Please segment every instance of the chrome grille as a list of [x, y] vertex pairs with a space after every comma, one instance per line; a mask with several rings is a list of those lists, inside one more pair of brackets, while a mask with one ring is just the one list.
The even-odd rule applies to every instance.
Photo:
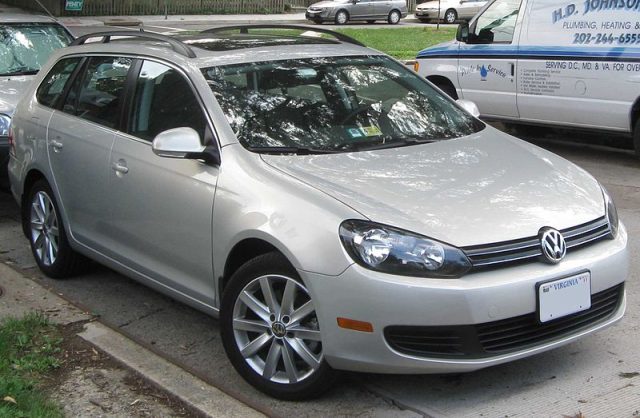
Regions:
[[[529, 261], [537, 258], [542, 255], [539, 237], [531, 237], [519, 240], [498, 243], [487, 245], [464, 247], [462, 249], [469, 259], [474, 269], [497, 267], [502, 264]], [[572, 249], [610, 236], [610, 228], [607, 218], [604, 216], [593, 221], [574, 227], [561, 230], [567, 245], [568, 252]]]

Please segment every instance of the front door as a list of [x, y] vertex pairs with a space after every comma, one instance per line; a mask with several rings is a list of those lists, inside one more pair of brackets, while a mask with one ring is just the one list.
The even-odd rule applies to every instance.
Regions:
[[117, 243], [117, 258], [126, 265], [157, 282], [171, 286], [191, 298], [209, 300], [212, 304], [215, 297], [212, 266], [212, 216], [218, 169], [198, 160], [162, 158], [152, 152], [152, 141], [156, 135], [166, 130], [179, 127], [191, 127], [200, 133], [203, 142], [213, 141], [207, 119], [187, 79], [178, 71], [164, 64], [152, 61], [144, 61], [137, 80], [127, 132], [117, 134], [109, 166], [112, 214], [108, 224], [112, 243]]
[[459, 50], [458, 79], [464, 99], [473, 101], [477, 104], [482, 115], [515, 118], [519, 116], [516, 98], [517, 45], [514, 41], [514, 36], [520, 4], [520, 0], [497, 0], [489, 7], [478, 18], [472, 26], [468, 43], [461, 43]]

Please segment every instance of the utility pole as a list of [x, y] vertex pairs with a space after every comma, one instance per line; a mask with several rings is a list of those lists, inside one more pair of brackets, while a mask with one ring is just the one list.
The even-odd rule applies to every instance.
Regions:
[[439, 31], [440, 18], [441, 6], [441, 0], [438, 0], [438, 7], [437, 24], [437, 30]]

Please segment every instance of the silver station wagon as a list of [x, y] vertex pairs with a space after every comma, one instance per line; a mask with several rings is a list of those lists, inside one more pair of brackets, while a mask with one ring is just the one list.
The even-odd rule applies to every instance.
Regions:
[[88, 257], [220, 319], [223, 345], [234, 367], [248, 382], [270, 395], [285, 399], [301, 399], [319, 395], [331, 386], [339, 370], [385, 373], [434, 373], [471, 371], [537, 354], [568, 343], [621, 320], [626, 307], [624, 285], [628, 270], [627, 233], [606, 190], [587, 172], [560, 157], [487, 126], [446, 95], [400, 63], [345, 36], [316, 37], [252, 31], [253, 27], [240, 27], [240, 34], [225, 28], [174, 37], [141, 32], [111, 32], [95, 36], [106, 42], [87, 43], [88, 35], [53, 56], [15, 112], [10, 167], [11, 190], [22, 209], [23, 227], [40, 270], [59, 279], [82, 271]]
[[382, 20], [391, 24], [395, 24], [399, 23], [401, 19], [406, 17], [408, 12], [406, 0], [330, 0], [311, 4], [308, 8], [305, 14], [306, 19], [310, 20], [318, 24], [325, 22], [333, 22], [339, 25], [345, 24], [351, 21], [365, 21], [370, 24], [378, 20]]

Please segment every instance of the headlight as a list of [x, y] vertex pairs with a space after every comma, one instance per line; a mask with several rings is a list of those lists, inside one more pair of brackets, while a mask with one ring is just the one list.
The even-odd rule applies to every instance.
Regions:
[[619, 219], [616, 207], [611, 197], [608, 192], [604, 187], [605, 186], [600, 185], [603, 193], [605, 204], [605, 208], [607, 216], [611, 231], [611, 235], [615, 238], [617, 235], [619, 227]]
[[469, 261], [461, 250], [441, 242], [406, 231], [391, 227], [361, 220], [349, 220], [342, 223], [339, 231], [342, 242], [345, 248], [354, 261], [367, 268], [387, 273], [402, 275], [439, 278], [457, 278], [466, 273], [472, 267]]
[[8, 137], [9, 135], [9, 131], [11, 122], [11, 118], [9, 116], [2, 114], [0, 114], [0, 137]]

